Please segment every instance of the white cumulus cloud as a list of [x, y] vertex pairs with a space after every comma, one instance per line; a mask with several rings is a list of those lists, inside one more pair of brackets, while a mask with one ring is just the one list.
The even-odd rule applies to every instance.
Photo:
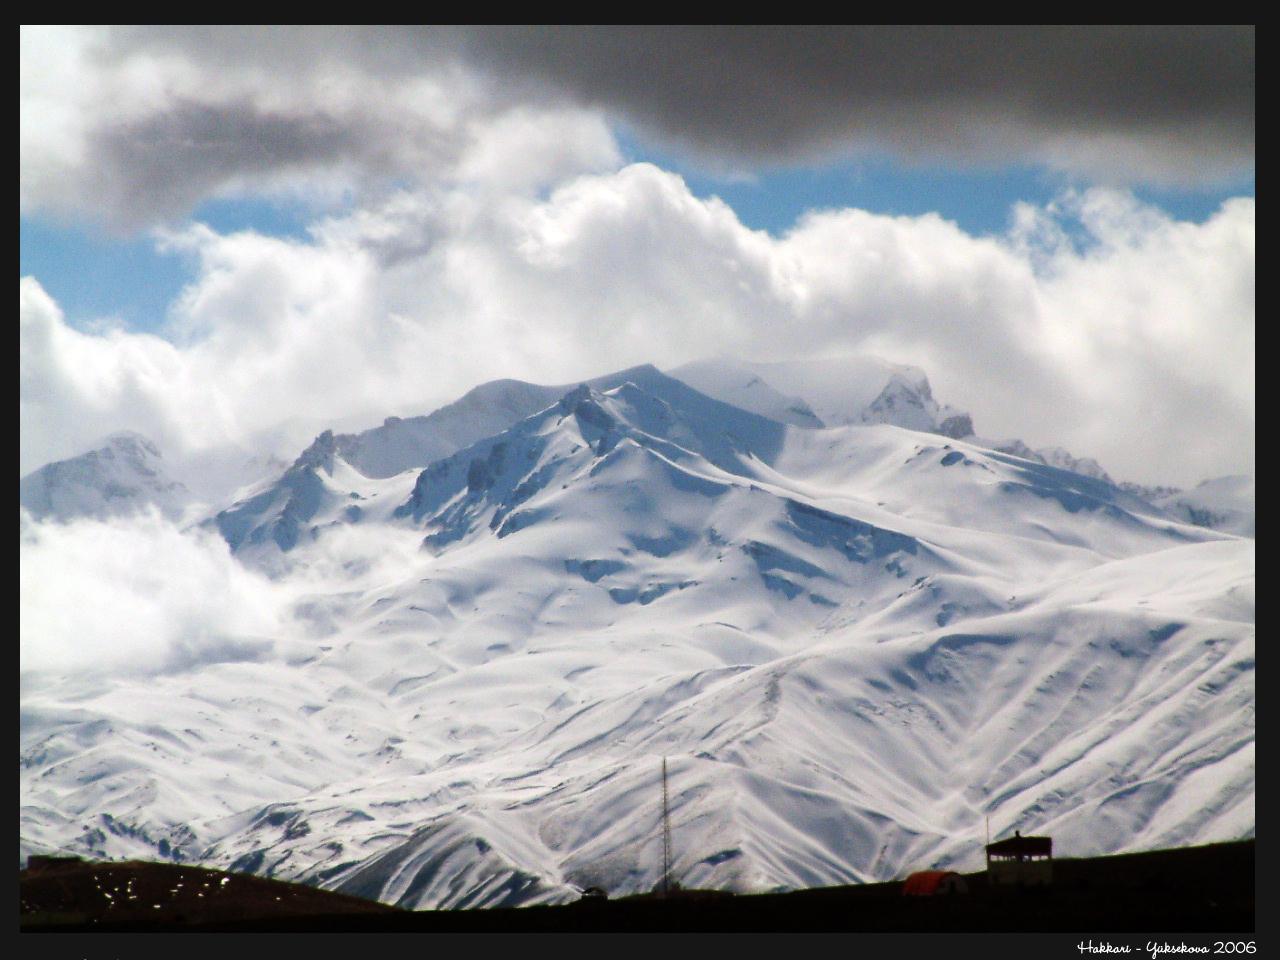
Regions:
[[282, 590], [234, 561], [225, 544], [214, 534], [198, 531], [182, 532], [156, 514], [112, 523], [84, 520], [69, 524], [35, 523], [23, 516], [20, 537], [20, 670], [24, 673], [59, 673], [170, 672], [215, 662], [261, 658], [272, 653], [275, 637], [287, 621]]

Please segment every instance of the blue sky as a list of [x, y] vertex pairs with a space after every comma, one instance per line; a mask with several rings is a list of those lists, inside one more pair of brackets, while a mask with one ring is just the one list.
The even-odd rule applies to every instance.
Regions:
[[[894, 156], [869, 154], [864, 159], [766, 167], [743, 176], [728, 177], [706, 172], [704, 165], [640, 140], [629, 130], [619, 136], [625, 158], [632, 161], [647, 161], [680, 173], [698, 196], [716, 195], [729, 204], [746, 226], [781, 235], [809, 210], [851, 207], [881, 214], [915, 216], [933, 212], [955, 222], [971, 235], [1002, 234], [1008, 229], [1012, 206], [1020, 201], [1042, 206], [1066, 190], [1091, 187], [1090, 181], [1032, 164], [975, 165], [952, 162], [908, 162]], [[1184, 188], [1158, 187], [1143, 183], [1125, 185], [1142, 201], [1156, 206], [1178, 219], [1199, 223], [1215, 212], [1224, 200], [1236, 196], [1254, 196], [1255, 178], [1249, 175]]]
[[[162, 327], [168, 307], [199, 268], [192, 254], [160, 250], [151, 231], [123, 232], [108, 230], [89, 218], [77, 221], [38, 215], [20, 217], [20, 276], [35, 276], [62, 307], [70, 324], [82, 328], [104, 321], [122, 324], [126, 329], [155, 331]], [[190, 217], [221, 233], [251, 229], [274, 236], [305, 238], [311, 212], [299, 203], [254, 199], [205, 201]]]

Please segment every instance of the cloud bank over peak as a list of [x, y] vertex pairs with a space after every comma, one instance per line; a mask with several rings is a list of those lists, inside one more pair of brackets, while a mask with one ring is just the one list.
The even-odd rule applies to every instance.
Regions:
[[613, 171], [570, 178], [546, 195], [476, 188], [474, 184], [401, 190], [379, 204], [323, 220], [302, 241], [194, 226], [166, 234], [163, 241], [196, 256], [199, 272], [174, 305], [165, 337], [116, 330], [94, 335], [71, 328], [35, 278], [20, 282], [22, 471], [80, 452], [112, 429], [137, 428], [168, 450], [193, 450], [242, 439], [290, 418], [312, 424], [421, 414], [486, 380], [504, 376], [557, 384], [648, 361], [668, 367], [731, 349], [744, 360], [870, 352], [927, 369], [938, 396], [970, 410], [984, 436], [1019, 436], [1034, 446], [1059, 445], [1101, 461], [1117, 478], [1191, 485], [1206, 476], [1253, 471], [1254, 201], [1233, 199], [1202, 224], [1178, 221], [1120, 191], [1094, 189], [1018, 210], [1008, 235], [976, 237], [938, 216], [888, 217], [851, 209], [811, 213], [781, 238], [746, 228], [722, 201], [695, 197], [680, 177], [644, 163]]

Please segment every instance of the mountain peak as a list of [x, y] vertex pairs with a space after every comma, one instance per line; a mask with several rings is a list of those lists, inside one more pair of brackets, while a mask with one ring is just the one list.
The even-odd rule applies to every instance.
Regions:
[[935, 402], [929, 380], [921, 369], [864, 355], [798, 361], [758, 363], [716, 359], [687, 364], [672, 371], [672, 375], [708, 395], [778, 421], [812, 429], [827, 426], [883, 423], [960, 438], [973, 432], [970, 415]]
[[134, 514], [153, 507], [172, 518], [180, 515], [189, 497], [187, 489], [166, 474], [159, 449], [150, 439], [135, 431], [119, 431], [103, 439], [103, 445], [78, 456], [48, 464], [20, 479], [20, 503], [34, 518], [67, 521], [83, 517], [97, 519]]
[[593, 392], [587, 384], [582, 383], [565, 394], [557, 403], [560, 410], [566, 414], [571, 413], [576, 409], [578, 405], [591, 399]]
[[293, 465], [292, 469], [322, 469], [331, 475], [334, 468], [334, 458], [338, 451], [338, 445], [332, 430], [326, 429], [300, 454]]
[[115, 449], [136, 450], [150, 457], [158, 459], [162, 458], [161, 452], [156, 444], [144, 435], [135, 431], [127, 430], [114, 432], [106, 437], [104, 442], [107, 447]]

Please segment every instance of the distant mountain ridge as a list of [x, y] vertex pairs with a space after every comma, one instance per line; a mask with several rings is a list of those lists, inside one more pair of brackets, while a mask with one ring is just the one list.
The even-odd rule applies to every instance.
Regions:
[[[817, 361], [753, 363], [722, 359], [693, 362], [670, 371], [670, 375], [708, 396], [775, 421], [805, 428], [882, 423], [939, 434], [1110, 483], [1116, 483], [1094, 458], [1077, 458], [1061, 447], [1032, 448], [1019, 439], [993, 440], [976, 436], [971, 415], [936, 401], [923, 370], [865, 355]], [[314, 466], [329, 462], [325, 456], [308, 465], [322, 448], [368, 479], [383, 479], [431, 464], [552, 404], [574, 385], [540, 385], [509, 379], [480, 384], [458, 400], [422, 417], [389, 417], [379, 426], [356, 433], [323, 432], [283, 473], [260, 481], [211, 519], [235, 550], [249, 536], [256, 542], [279, 535], [279, 543], [296, 543], [297, 529], [315, 510], [316, 484], [308, 478]], [[107, 517], [132, 514], [152, 506], [175, 518], [195, 499], [182, 483], [167, 475], [155, 444], [139, 434], [125, 432], [84, 456], [51, 464], [21, 479], [20, 501], [37, 518]], [[1252, 537], [1254, 496], [1250, 478], [1218, 478], [1204, 481], [1196, 491], [1123, 483], [1119, 486], [1190, 523]], [[631, 378], [642, 382], [659, 371], [644, 365], [589, 380], [589, 385], [607, 389]], [[270, 532], [247, 520], [246, 512], [261, 512]]]
[[103, 519], [134, 514], [153, 507], [171, 518], [177, 518], [190, 497], [186, 487], [168, 475], [159, 450], [150, 440], [135, 432], [125, 431], [108, 436], [103, 446], [74, 458], [49, 464], [20, 479], [20, 505], [36, 519], [68, 520], [80, 517]]
[[[935, 401], [925, 371], [865, 355], [816, 361], [749, 363], [724, 359], [699, 361], [676, 368], [670, 373], [707, 394], [781, 422], [812, 428], [848, 424], [884, 423], [942, 435], [1113, 484], [1114, 480], [1096, 459], [1076, 456], [1059, 446], [1034, 449], [1019, 439], [991, 440], [977, 435], [970, 414]], [[1202, 481], [1197, 493], [1172, 487], [1151, 487], [1124, 482], [1118, 486], [1193, 524], [1252, 537], [1254, 502], [1251, 478], [1218, 478]]]
[[[936, 402], [927, 377], [921, 369], [864, 356], [817, 361], [752, 363], [720, 359], [689, 363], [669, 373], [705, 395], [780, 423], [811, 429], [840, 425], [884, 423], [954, 438], [1110, 483], [1116, 483], [1096, 459], [1076, 457], [1061, 447], [1032, 448], [1019, 439], [991, 440], [976, 435], [970, 414]], [[280, 545], [296, 543], [297, 527], [312, 515], [318, 489], [310, 473], [335, 455], [364, 478], [383, 479], [433, 463], [550, 405], [573, 385], [540, 385], [509, 379], [480, 384], [458, 400], [422, 417], [389, 417], [379, 426], [356, 433], [323, 432], [283, 473], [259, 482], [211, 519], [235, 550], [246, 539], [279, 538]], [[135, 432], [122, 432], [83, 456], [50, 464], [20, 479], [20, 502], [35, 518], [72, 519], [81, 516], [101, 518], [133, 514], [153, 506], [174, 519], [195, 499], [182, 483], [167, 474], [155, 443]], [[1252, 537], [1255, 495], [1251, 478], [1213, 478], [1192, 491], [1122, 482], [1118, 486], [1192, 524]], [[631, 378], [642, 381], [660, 372], [648, 364], [589, 380], [589, 385], [607, 389]], [[249, 521], [246, 512], [261, 512], [270, 532]]]
[[1179, 490], [1175, 488], [1158, 488], [1148, 498], [1151, 502], [1172, 514], [1197, 525], [1249, 537], [1255, 536], [1255, 480], [1247, 476], [1229, 476], [1206, 480], [1190, 490]]
[[959, 438], [973, 432], [969, 414], [935, 402], [927, 376], [919, 368], [890, 363], [871, 356], [855, 356], [818, 361], [754, 363], [720, 359], [687, 364], [669, 371], [672, 376], [713, 397], [776, 420], [808, 428], [862, 424], [885, 423]]
[[[1110, 483], [1115, 483], [1112, 479], [1097, 461], [1091, 458], [1077, 458], [1061, 447], [1049, 447], [1033, 449], [1019, 439], [1001, 440], [987, 440], [970, 435], [965, 439], [998, 451], [1084, 475]], [[1131, 492], [1142, 496], [1139, 488], [1126, 488]]]

